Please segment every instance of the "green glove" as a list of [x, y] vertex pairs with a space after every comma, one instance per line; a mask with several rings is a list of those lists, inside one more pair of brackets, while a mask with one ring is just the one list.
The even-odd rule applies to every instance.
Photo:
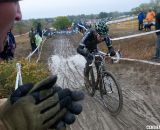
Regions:
[[7, 130], [46, 130], [52, 126], [63, 118], [67, 111], [65, 107], [67, 105], [71, 103], [70, 92], [69, 90], [63, 90], [57, 87], [56, 86], [55, 84], [57, 77], [53, 76], [51, 76], [33, 87], [32, 88], [30, 83], [29, 87], [21, 87], [17, 89], [3, 106], [0, 110], [0, 119], [4, 124]]

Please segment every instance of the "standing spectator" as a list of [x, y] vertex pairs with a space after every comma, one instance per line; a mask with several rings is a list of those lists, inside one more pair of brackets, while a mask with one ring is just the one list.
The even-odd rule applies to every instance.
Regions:
[[5, 40], [4, 50], [1, 52], [0, 57], [2, 60], [8, 60], [6, 61], [11, 60], [14, 58], [14, 54], [16, 46], [16, 43], [15, 38], [11, 31], [11, 29], [10, 29], [7, 34], [6, 41]]
[[153, 10], [149, 10], [149, 11], [146, 16], [146, 21], [147, 19], [148, 24], [151, 24], [153, 21], [155, 17], [155, 12]]
[[139, 25], [138, 30], [143, 30], [143, 20], [145, 19], [145, 15], [143, 11], [140, 11], [139, 15], [138, 13], [138, 23]]
[[39, 23], [37, 24], [36, 33], [38, 33], [41, 38], [42, 36], [42, 28], [41, 23]]
[[30, 42], [32, 50], [33, 52], [35, 50], [37, 46], [36, 47], [35, 38], [35, 33], [33, 28], [31, 28], [31, 31], [29, 33]]
[[[155, 59], [160, 59], [160, 32], [155, 33], [157, 34], [156, 48]], [[156, 13], [155, 19], [156, 18], [155, 22], [155, 26], [156, 30], [160, 30], [160, 9], [158, 9]]]

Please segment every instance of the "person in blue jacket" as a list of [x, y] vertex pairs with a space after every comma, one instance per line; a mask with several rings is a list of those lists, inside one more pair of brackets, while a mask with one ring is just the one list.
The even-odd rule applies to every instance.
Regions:
[[143, 11], [140, 11], [139, 15], [138, 13], [138, 30], [143, 30], [143, 20], [145, 19], [145, 15]]

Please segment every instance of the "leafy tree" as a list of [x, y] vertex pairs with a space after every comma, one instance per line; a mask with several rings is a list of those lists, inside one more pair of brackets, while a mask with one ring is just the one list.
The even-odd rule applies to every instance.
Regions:
[[64, 30], [68, 28], [70, 26], [71, 26], [72, 23], [71, 23], [67, 17], [63, 16], [60, 16], [54, 19], [56, 20], [53, 22], [53, 27], [57, 29], [58, 30]]
[[108, 17], [108, 13], [104, 12], [100, 12], [98, 16], [100, 19], [103, 18], [104, 18]]

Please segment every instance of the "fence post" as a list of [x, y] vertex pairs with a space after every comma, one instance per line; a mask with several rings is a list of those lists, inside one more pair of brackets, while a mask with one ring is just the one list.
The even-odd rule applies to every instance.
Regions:
[[15, 91], [19, 86], [20, 85], [24, 84], [22, 82], [21, 69], [21, 64], [19, 63], [16, 64], [17, 73], [15, 87]]

